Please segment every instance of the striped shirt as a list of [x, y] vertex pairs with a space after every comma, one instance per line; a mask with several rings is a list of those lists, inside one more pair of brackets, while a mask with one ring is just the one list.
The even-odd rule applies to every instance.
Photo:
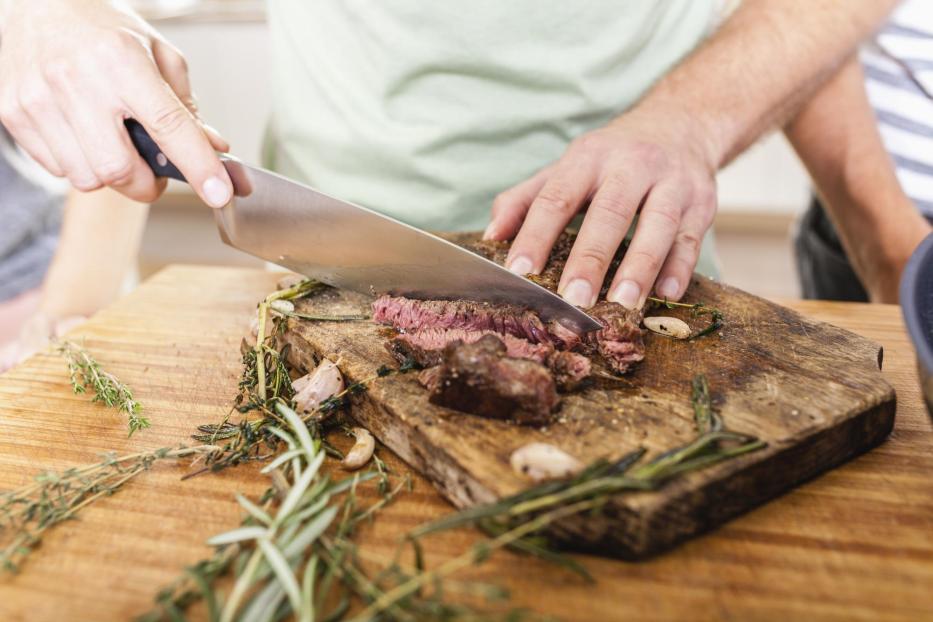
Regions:
[[866, 77], [866, 88], [869, 100], [876, 114], [882, 139], [895, 165], [898, 178], [905, 192], [928, 218], [933, 216], [933, 0], [906, 0], [901, 4], [871, 43], [863, 48], [860, 54]]

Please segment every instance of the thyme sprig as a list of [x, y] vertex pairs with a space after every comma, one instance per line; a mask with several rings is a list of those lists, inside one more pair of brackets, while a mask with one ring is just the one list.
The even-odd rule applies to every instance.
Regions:
[[694, 340], [713, 333], [720, 330], [725, 324], [725, 319], [723, 314], [719, 309], [707, 306], [704, 302], [694, 303], [682, 303], [649, 296], [647, 300], [654, 303], [662, 305], [669, 309], [680, 308], [691, 310], [693, 316], [698, 317], [704, 315], [710, 315], [710, 321], [708, 325], [702, 329], [690, 335], [686, 340]]
[[559, 555], [542, 544], [538, 532], [557, 521], [581, 512], [603, 506], [615, 495], [627, 492], [657, 490], [676, 476], [695, 471], [763, 448], [767, 445], [755, 437], [726, 430], [720, 415], [713, 410], [707, 379], [700, 374], [692, 382], [691, 399], [698, 436], [691, 442], [663, 453], [642, 465], [637, 465], [645, 453], [643, 449], [636, 450], [615, 461], [599, 460], [569, 480], [546, 482], [494, 503], [468, 509], [417, 528], [407, 536], [414, 542], [429, 534], [471, 524], [496, 537], [482, 545], [490, 550], [506, 546], [558, 563], [588, 578], [588, 572], [570, 559]]
[[132, 436], [138, 430], [150, 427], [150, 421], [140, 414], [143, 406], [134, 398], [131, 389], [112, 374], [102, 369], [100, 365], [86, 349], [70, 341], [60, 341], [55, 344], [56, 350], [67, 362], [72, 388], [75, 394], [84, 394], [90, 389], [93, 393], [92, 401], [102, 403], [108, 407], [115, 408], [128, 416], [128, 436]]
[[163, 448], [152, 451], [140, 452], [119, 456], [108, 454], [99, 462], [79, 468], [71, 468], [60, 472], [46, 471], [37, 475], [32, 483], [11, 491], [0, 493], [0, 537], [3, 543], [0, 553], [0, 565], [6, 571], [17, 572], [34, 548], [39, 545], [45, 532], [61, 522], [74, 518], [82, 509], [102, 497], [114, 494], [131, 480], [161, 461], [208, 454], [220, 448], [209, 445], [190, 447]]

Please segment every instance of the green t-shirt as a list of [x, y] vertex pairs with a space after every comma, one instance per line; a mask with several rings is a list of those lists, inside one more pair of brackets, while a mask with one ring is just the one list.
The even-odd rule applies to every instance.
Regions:
[[[573, 137], [606, 123], [633, 104], [654, 82], [706, 37], [717, 17], [718, 0], [597, 0], [577, 2], [550, 0], [476, 0], [469, 2], [429, 2], [413, 0], [269, 0], [273, 56], [273, 106], [266, 151], [266, 166], [327, 192], [429, 230], [484, 230], [493, 197], [560, 157]], [[705, 273], [714, 270], [709, 255], [700, 265]]]

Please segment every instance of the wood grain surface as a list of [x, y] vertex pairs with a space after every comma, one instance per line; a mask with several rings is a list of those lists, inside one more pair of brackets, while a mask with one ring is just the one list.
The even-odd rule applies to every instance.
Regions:
[[[414, 374], [392, 376], [375, 383], [354, 405], [354, 416], [386, 445], [437, 486], [448, 500], [461, 508], [491, 502], [534, 485], [510, 466], [510, 454], [530, 442], [551, 443], [589, 465], [598, 459], [615, 460], [639, 448], [647, 449], [646, 460], [685, 444], [697, 436], [689, 395], [693, 378], [701, 372], [707, 376], [713, 400], [727, 429], [756, 436], [768, 444], [764, 449], [679, 478], [657, 491], [614, 496], [601, 512], [579, 515], [556, 526], [554, 532], [575, 549], [624, 558], [641, 558], [700, 533], [880, 443], [894, 426], [895, 392], [879, 371], [880, 346], [854, 333], [804, 317], [787, 308], [704, 278], [694, 278], [684, 299], [721, 309], [726, 325], [715, 334], [693, 341], [679, 341], [645, 331], [646, 359], [619, 380], [599, 381], [592, 386], [564, 396], [553, 420], [542, 426], [523, 426], [501, 420], [474, 416], [433, 405]], [[290, 357], [305, 373], [321, 356], [336, 362], [350, 382], [370, 377], [380, 365], [398, 366], [386, 348], [387, 329], [370, 321], [325, 322], [291, 319], [283, 339], [290, 347]], [[321, 316], [369, 314], [372, 297], [327, 288], [297, 303], [298, 311]], [[710, 318], [692, 317], [687, 309], [653, 309], [650, 314], [680, 317], [700, 330]]]
[[[646, 562], [623, 562], [578, 555], [598, 580], [593, 586], [548, 564], [501, 552], [470, 574], [509, 587], [514, 604], [569, 620], [734, 619], [933, 620], [933, 431], [920, 400], [912, 351], [896, 307], [787, 301], [788, 305], [806, 315], [859, 333], [884, 346], [884, 376], [898, 391], [895, 431], [881, 446], [704, 535]], [[238, 344], [259, 299], [274, 287], [276, 275], [257, 271], [179, 266], [162, 272], [75, 332], [104, 365], [133, 386], [154, 426], [127, 440], [124, 421], [116, 414], [71, 393], [64, 364], [55, 356], [41, 354], [0, 377], [0, 490], [22, 485], [43, 468], [60, 469], [95, 461], [99, 452], [152, 448], [185, 442], [196, 424], [220, 420], [227, 413], [239, 373]], [[155, 591], [176, 577], [181, 568], [209, 554], [205, 538], [239, 523], [240, 513], [233, 492], [259, 493], [266, 483], [253, 467], [242, 467], [216, 476], [180, 481], [185, 465], [162, 465], [81, 514], [81, 518], [54, 528], [18, 576], [0, 576], [0, 620], [125, 620], [149, 609]], [[452, 509], [425, 480], [415, 476], [415, 489], [389, 508], [361, 536], [361, 546], [374, 555], [390, 556], [401, 533]], [[426, 542], [429, 565], [463, 552], [477, 535], [467, 530], [438, 535]], [[392, 468], [405, 473], [406, 466], [384, 451]]]

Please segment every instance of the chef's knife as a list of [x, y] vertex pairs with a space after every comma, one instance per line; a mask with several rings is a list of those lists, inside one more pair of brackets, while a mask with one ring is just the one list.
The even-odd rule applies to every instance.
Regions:
[[[225, 206], [214, 211], [221, 238], [226, 244], [268, 261], [334, 286], [365, 293], [387, 293], [427, 299], [464, 299], [525, 306], [534, 310], [546, 321], [555, 320], [579, 332], [598, 330], [602, 325], [554, 293], [484, 258], [438, 237], [373, 211], [333, 197], [269, 171], [246, 164], [231, 156], [220, 155], [233, 184], [235, 197]], [[127, 120], [126, 125], [134, 145], [156, 175], [186, 181], [183, 175], [169, 160], [137, 121]]]

